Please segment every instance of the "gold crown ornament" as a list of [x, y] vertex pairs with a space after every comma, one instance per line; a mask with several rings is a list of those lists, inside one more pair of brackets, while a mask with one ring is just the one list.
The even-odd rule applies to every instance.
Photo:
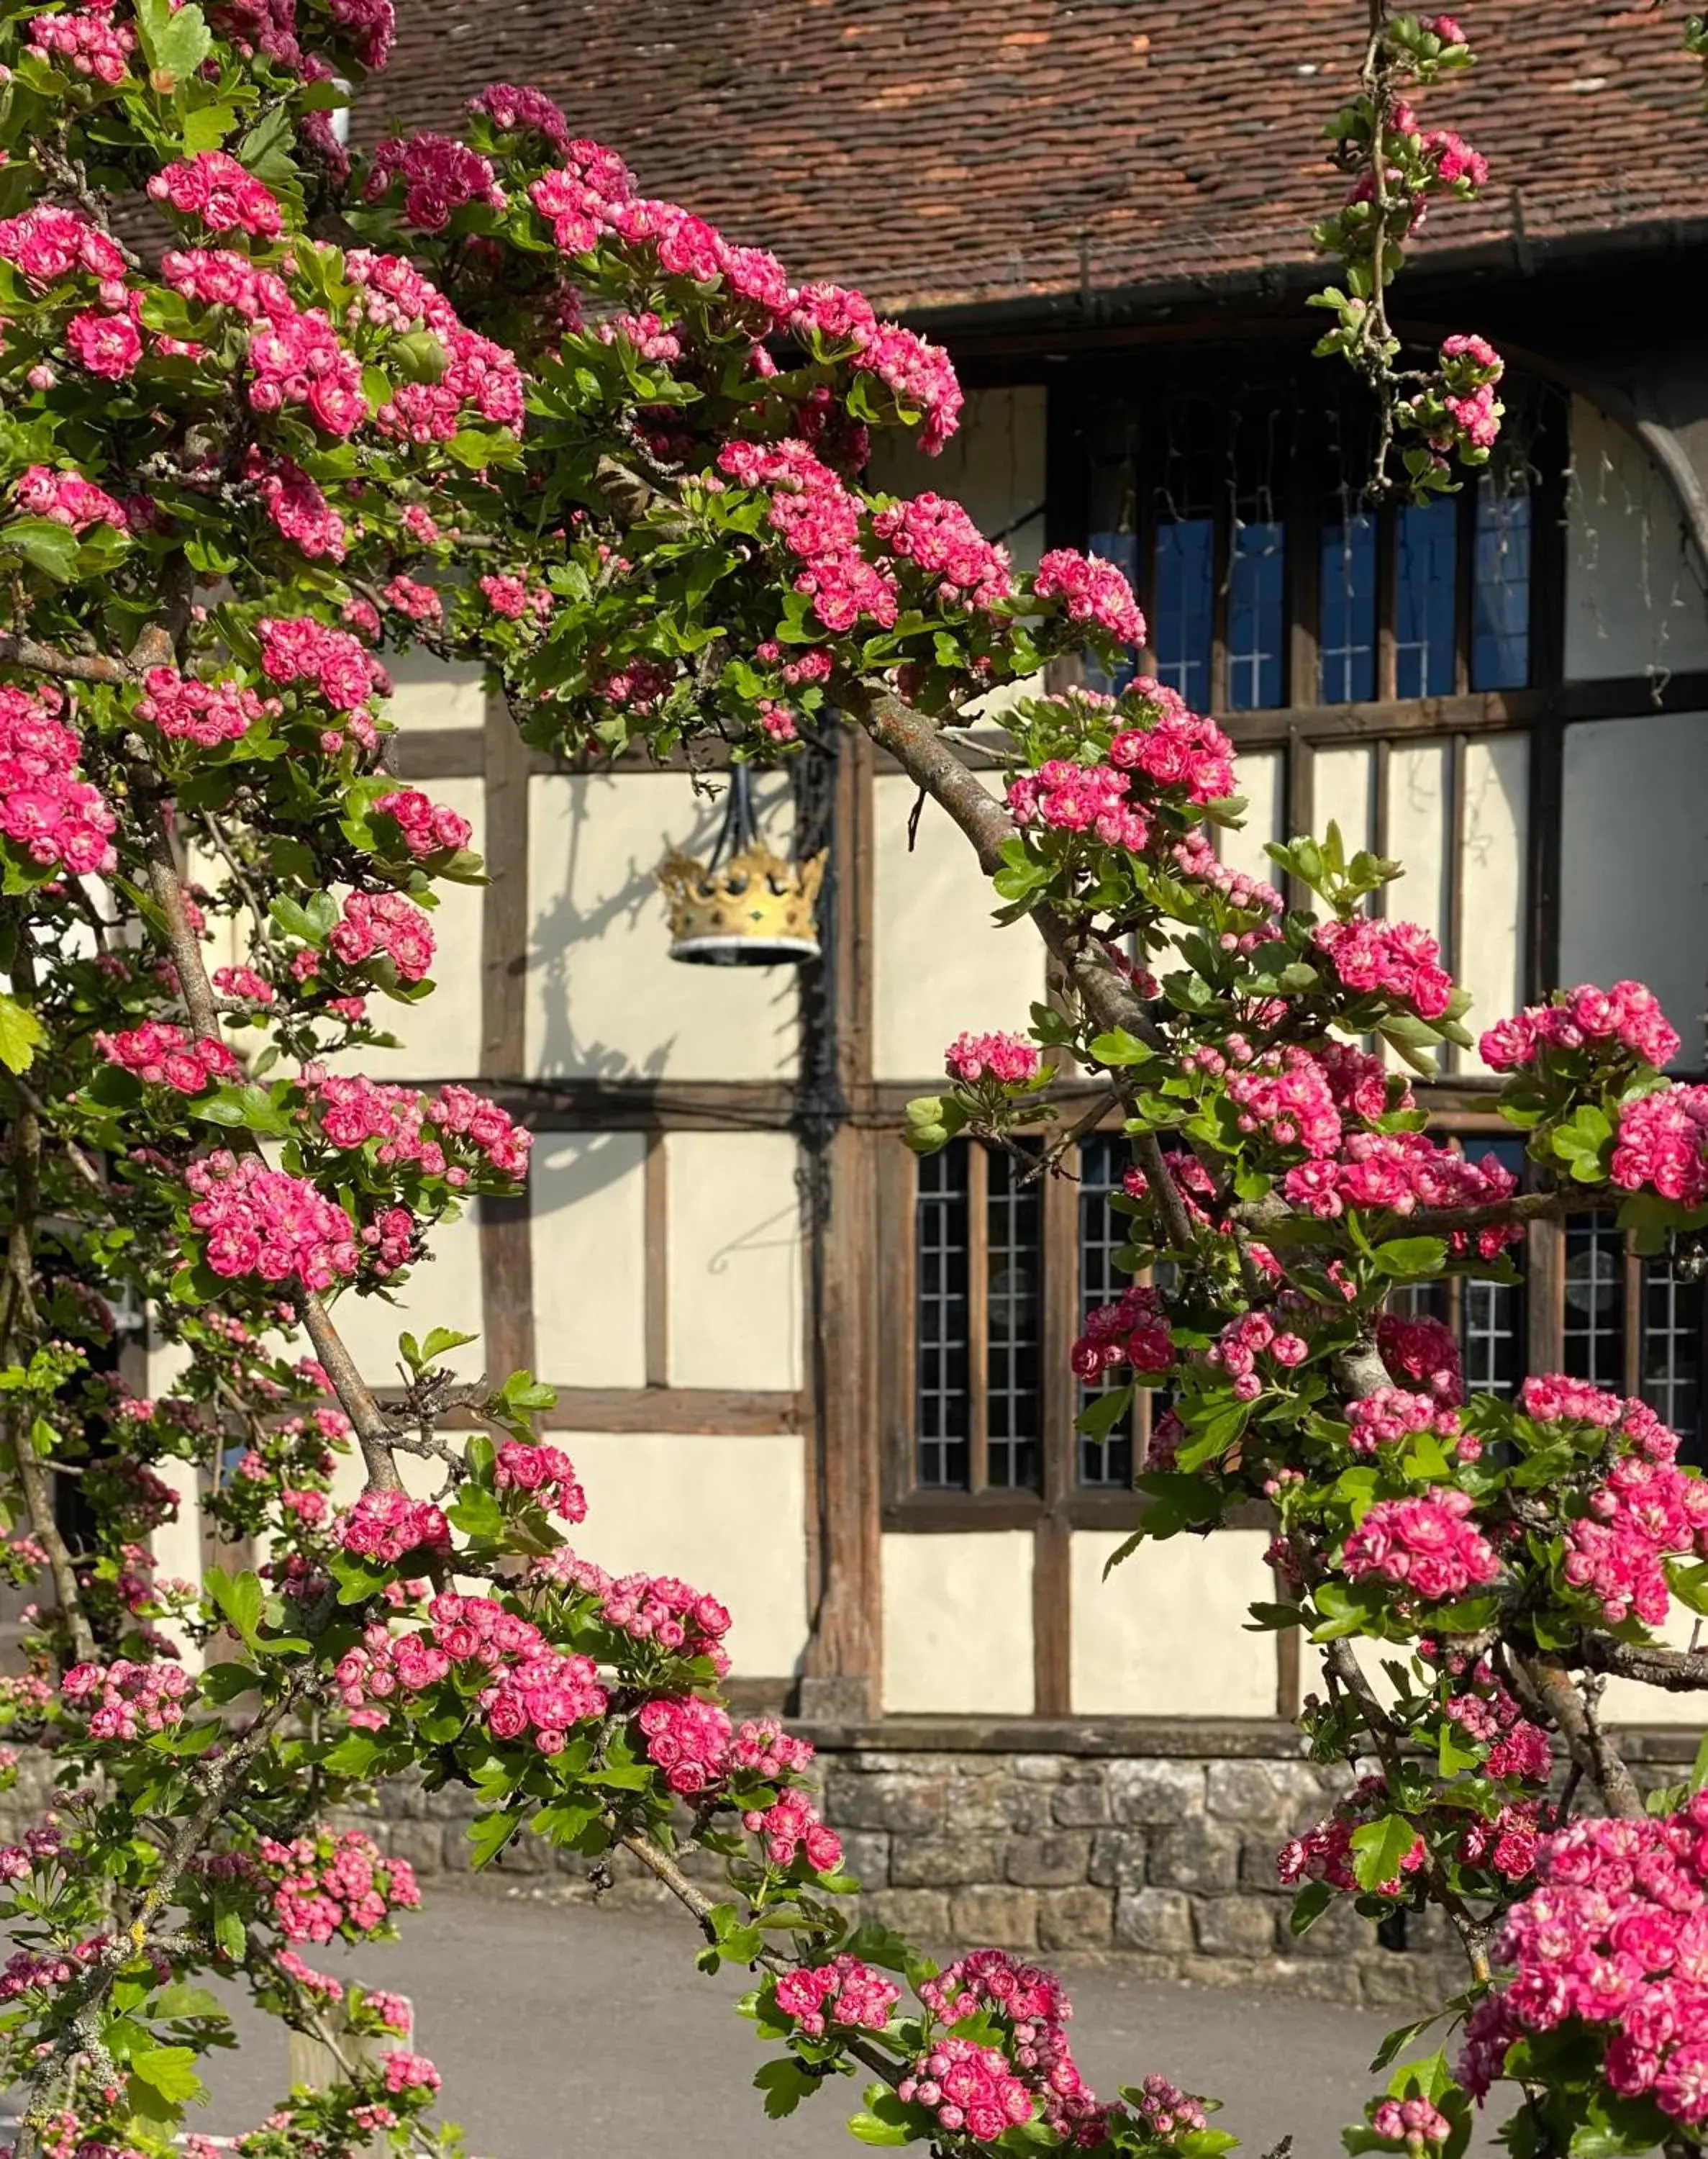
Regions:
[[820, 956], [815, 915], [827, 859], [825, 850], [800, 863], [789, 862], [763, 841], [754, 816], [748, 767], [733, 767], [723, 828], [712, 857], [705, 863], [673, 849], [656, 876], [665, 898], [671, 935], [670, 958], [687, 964], [754, 966], [801, 963]]

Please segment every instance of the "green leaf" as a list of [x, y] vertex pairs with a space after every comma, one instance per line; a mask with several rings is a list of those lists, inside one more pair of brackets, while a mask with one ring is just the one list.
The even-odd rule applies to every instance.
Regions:
[[862, 2143], [877, 2146], [902, 2146], [911, 2141], [912, 2132], [906, 2125], [884, 2121], [874, 2114], [862, 2111], [851, 2117], [846, 2124], [850, 2134]]
[[163, 1989], [148, 2005], [152, 2016], [168, 2022], [207, 2017], [225, 2017], [225, 2011], [220, 2001], [206, 1988], [180, 1981]]
[[1389, 1240], [1376, 1246], [1374, 1256], [1376, 1266], [1385, 1275], [1405, 1277], [1439, 1274], [1447, 1257], [1447, 1241], [1439, 1238], [1421, 1236]]
[[221, 1950], [235, 1962], [241, 1962], [246, 1949], [246, 1931], [242, 1915], [229, 1908], [216, 1912], [214, 1926], [215, 1941]]
[[1155, 1054], [1148, 1046], [1125, 1029], [1118, 1028], [1097, 1035], [1089, 1044], [1089, 1054], [1105, 1066], [1115, 1067], [1140, 1064], [1152, 1060]]
[[0, 1064], [16, 1074], [28, 1070], [33, 1061], [35, 1050], [46, 1040], [46, 1032], [33, 1012], [10, 996], [0, 992]]
[[456, 1348], [465, 1345], [478, 1338], [475, 1335], [437, 1326], [428, 1334], [420, 1351], [419, 1362], [424, 1365], [433, 1362]]
[[791, 2056], [786, 2056], [765, 2063], [753, 2077], [753, 2084], [764, 2094], [764, 2112], [769, 2120], [782, 2119], [793, 2113], [802, 2099], [822, 2087], [824, 2079], [811, 2073]]
[[1295, 1899], [1288, 1920], [1289, 1932], [1295, 1939], [1302, 1936], [1333, 1902], [1334, 1892], [1327, 1882], [1312, 1882], [1306, 1884]]
[[323, 1758], [322, 1767], [332, 1774], [360, 1778], [365, 1776], [386, 1750], [381, 1742], [372, 1734], [355, 1731], [345, 1733]]
[[1105, 1440], [1131, 1406], [1136, 1389], [1130, 1381], [1094, 1396], [1075, 1419], [1074, 1429], [1098, 1441]]
[[235, 108], [226, 104], [215, 104], [198, 108], [185, 117], [181, 135], [186, 156], [193, 156], [220, 148], [238, 123]]
[[45, 517], [29, 516], [13, 520], [0, 528], [0, 543], [14, 551], [28, 564], [59, 583], [68, 582], [75, 574], [79, 544], [75, 535], [65, 526]]
[[467, 1835], [473, 1851], [472, 1865], [476, 1870], [484, 1867], [515, 1835], [522, 1824], [523, 1816], [515, 1812], [482, 1815], [468, 1825]]
[[132, 2055], [128, 2067], [132, 2081], [139, 2079], [166, 2102], [178, 2104], [204, 2096], [204, 2088], [194, 2066], [197, 2058], [194, 2050], [189, 2047], [171, 2046], [149, 2048]]
[[1350, 1841], [1353, 1858], [1353, 1872], [1361, 1887], [1372, 1892], [1400, 1875], [1403, 1861], [1413, 1848], [1417, 1835], [1414, 1825], [1402, 1815], [1388, 1815], [1354, 1829]]
[[264, 1599], [263, 1587], [256, 1573], [249, 1571], [234, 1578], [218, 1566], [212, 1566], [205, 1576], [205, 1587], [215, 1604], [241, 1639], [252, 1649], [261, 1618]]

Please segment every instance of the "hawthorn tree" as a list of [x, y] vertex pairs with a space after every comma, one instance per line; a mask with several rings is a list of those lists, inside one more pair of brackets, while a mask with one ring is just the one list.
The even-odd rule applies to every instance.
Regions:
[[[536, 91], [498, 85], [471, 101], [464, 142], [417, 135], [353, 163], [330, 118], [386, 55], [391, 0], [128, 0], [34, 8], [0, 26], [0, 558], [11, 605], [0, 644], [0, 1083], [6, 1099], [0, 1473], [12, 1578], [47, 1578], [27, 1674], [0, 1689], [12, 1740], [51, 1759], [52, 1810], [1, 1861], [0, 2068], [27, 2101], [18, 2155], [163, 2155], [228, 2026], [202, 1979], [241, 1975], [261, 2004], [335, 2049], [342, 2080], [291, 2095], [239, 2148], [259, 2159], [440, 2149], [433, 2065], [411, 2049], [399, 1999], [318, 1974], [303, 1947], [382, 1934], [419, 1896], [407, 1866], [326, 1819], [396, 1775], [469, 1788], [478, 1861], [520, 1835], [639, 1861], [697, 1923], [702, 1964], [748, 1967], [767, 2110], [784, 2113], [847, 2074], [870, 2079], [855, 2135], [961, 2154], [1057, 2146], [1206, 2159], [1233, 2141], [1160, 2076], [1097, 2101], [1074, 2066], [1058, 1982], [994, 1949], [937, 1966], [887, 1929], [854, 1923], [802, 1741], [720, 1706], [726, 1608], [672, 1577], [611, 1579], [563, 1540], [586, 1511], [572, 1464], [536, 1427], [551, 1395], [526, 1373], [454, 1381], [455, 1322], [400, 1344], [401, 1387], [377, 1394], [339, 1338], [339, 1304], [402, 1281], [442, 1219], [524, 1178], [530, 1136], [474, 1092], [383, 1085], [360, 1074], [387, 1001], [429, 993], [438, 887], [480, 875], [464, 821], [387, 770], [386, 647], [480, 661], [532, 743], [583, 754], [718, 738], [736, 757], [784, 755], [807, 731], [862, 727], [965, 832], [1007, 917], [1043, 935], [1064, 987], [1031, 1031], [953, 1044], [948, 1091], [913, 1111], [914, 1145], [1040, 1127], [1056, 1070], [1093, 1074], [1127, 1115], [1131, 1270], [1173, 1272], [1089, 1315], [1074, 1358], [1105, 1430], [1141, 1384], [1173, 1390], [1142, 1477], [1136, 1541], [1210, 1529], [1236, 1499], [1268, 1498], [1289, 1600], [1256, 1614], [1322, 1644], [1327, 1686], [1303, 1720], [1315, 1757], [1347, 1764], [1347, 1798], [1280, 1857], [1302, 1926], [1338, 1895], [1371, 1913], [1440, 1904], [1468, 1954], [1462, 2040], [1399, 2065], [1352, 2148], [1462, 2151], [1476, 2100], [1508, 2079], [1520, 2154], [1699, 2150], [1708, 2109], [1708, 1800], [1686, 1789], [1643, 1804], [1597, 1711], [1605, 1674], [1697, 1685], [1708, 1659], [1655, 1644], [1672, 1599], [1705, 1603], [1708, 1494], [1643, 1406], [1555, 1377], [1466, 1406], [1445, 1331], [1385, 1312], [1396, 1286], [1502, 1267], [1525, 1221], [1610, 1200], [1650, 1243], [1708, 1225], [1708, 1095], [1662, 1076], [1678, 1041], [1639, 986], [1575, 989], [1483, 1037], [1537, 1168], [1534, 1191], [1430, 1136], [1398, 1067], [1470, 1036], [1431, 940], [1365, 907], [1398, 867], [1302, 836], [1276, 853], [1313, 908], [1224, 867], [1204, 831], [1240, 816], [1229, 741], [1156, 682], [1020, 699], [999, 796], [957, 746], [980, 697], [1088, 648], [1117, 670], [1145, 633], [1119, 572], [1063, 549], [1023, 579], [955, 503], [862, 487], [872, 428], [910, 428], [928, 453], [953, 433], [961, 396], [940, 351], [660, 200]], [[1406, 369], [1382, 296], [1425, 202], [1476, 186], [1481, 162], [1405, 97], [1470, 58], [1457, 24], [1374, 9], [1361, 95], [1329, 131], [1353, 194], [1319, 236], [1346, 264], [1325, 344], [1369, 381], [1381, 422], [1379, 484], [1434, 489], [1493, 439], [1498, 359], [1469, 337]], [[259, 1540], [265, 1565], [193, 1588], [158, 1577], [146, 1540], [176, 1504], [163, 1463], [192, 1465], [220, 1529]], [[118, 1316], [141, 1312], [176, 1359], [169, 1393], [138, 1400], [118, 1376]], [[690, 1850], [722, 1858], [728, 1892], [715, 1899], [682, 1870]], [[328, 1496], [347, 1450], [366, 1480], [348, 1508]], [[216, 928], [246, 956], [210, 969]], [[221, 1649], [192, 1675], [178, 1643]]]

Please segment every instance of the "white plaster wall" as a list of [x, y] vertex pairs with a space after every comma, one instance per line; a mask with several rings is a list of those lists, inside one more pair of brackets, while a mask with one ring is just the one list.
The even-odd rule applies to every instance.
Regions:
[[1708, 665], [1708, 616], [1700, 579], [1686, 553], [1680, 510], [1668, 483], [1638, 443], [1591, 405], [1575, 399], [1571, 416], [1571, 469], [1568, 487], [1566, 670], [1568, 680], [1640, 675], [1651, 666], [1674, 671]]
[[670, 1384], [681, 1387], [792, 1390], [801, 1385], [802, 1287], [796, 1145], [792, 1134], [774, 1132], [674, 1131], [664, 1141], [668, 1197], [668, 1368]]
[[991, 919], [998, 903], [965, 836], [936, 805], [928, 801], [919, 816], [915, 847], [908, 852], [908, 826], [918, 791], [903, 774], [880, 775], [875, 783], [877, 833], [874, 914], [874, 1064], [878, 1079], [928, 1081], [942, 1078], [944, 1048], [964, 1030], [1026, 1029], [1030, 1006], [1045, 991], [1043, 950], [1036, 931], [1027, 921], [997, 929]]
[[738, 1676], [781, 1676], [796, 1670], [806, 1639], [805, 1443], [800, 1437], [569, 1433], [551, 1435], [575, 1462], [587, 1498], [587, 1518], [572, 1534], [576, 1551], [614, 1573], [676, 1574], [725, 1602], [735, 1623], [726, 1642]]
[[1286, 752], [1279, 750], [1254, 750], [1241, 753], [1234, 767], [1234, 791], [1248, 802], [1241, 829], [1216, 828], [1215, 837], [1220, 859], [1232, 869], [1273, 885], [1281, 872], [1265, 852], [1267, 843], [1284, 839]]
[[[676, 846], [702, 859], [715, 844], [723, 813], [722, 799], [696, 795], [690, 774], [644, 772], [615, 776], [540, 776], [531, 780], [526, 1050], [529, 1073], [541, 1076], [655, 1077], [761, 1080], [788, 1076], [794, 1069], [798, 1028], [796, 970], [700, 967], [670, 961], [665, 903], [655, 879], [665, 855]], [[786, 847], [786, 825], [766, 817], [773, 844]], [[775, 778], [760, 786], [761, 802], [774, 802], [780, 783]]]
[[[1523, 996], [1525, 862], [1528, 839], [1529, 738], [1522, 733], [1468, 738], [1465, 745], [1465, 827], [1462, 866], [1463, 888], [1458, 977], [1473, 999], [1466, 1023], [1474, 1038], [1497, 1019], [1519, 1009]], [[1461, 1069], [1480, 1072], [1488, 1069], [1474, 1048], [1459, 1053]]]
[[[168, 1458], [154, 1465], [156, 1473], [179, 1494], [178, 1518], [153, 1530], [149, 1540], [157, 1577], [188, 1582], [199, 1591], [204, 1579], [198, 1472], [190, 1463]], [[184, 1668], [193, 1672], [201, 1670], [204, 1660], [203, 1649], [172, 1624], [163, 1623], [162, 1632], [177, 1643]]]
[[417, 647], [401, 655], [386, 655], [385, 663], [394, 683], [394, 694], [386, 707], [386, 715], [401, 731], [479, 727], [484, 724], [485, 704], [483, 670], [472, 663], [443, 663]]
[[1372, 816], [1374, 762], [1372, 748], [1358, 744], [1315, 749], [1312, 769], [1312, 831], [1320, 840], [1331, 821], [1338, 826], [1348, 860], [1357, 852], [1369, 849], [1373, 841]]
[[418, 1265], [390, 1297], [339, 1295], [333, 1304], [334, 1317], [349, 1349], [372, 1386], [398, 1385], [398, 1336], [406, 1330], [422, 1341], [435, 1326], [445, 1326], [474, 1335], [472, 1343], [449, 1353], [442, 1361], [463, 1378], [476, 1379], [484, 1370], [482, 1287], [478, 1221], [472, 1208], [458, 1220], [442, 1224], [430, 1234], [431, 1261]]
[[873, 490], [908, 497], [929, 491], [960, 501], [986, 536], [1002, 535], [1017, 568], [1033, 569], [1043, 550], [1047, 391], [1042, 384], [981, 389], [969, 392], [956, 433], [935, 458], [923, 456], [903, 430], [888, 432], [877, 438], [868, 477]]
[[1034, 1702], [1032, 1608], [1033, 1537], [1027, 1530], [961, 1533], [893, 1533], [882, 1537], [883, 1707], [887, 1713], [959, 1713], [1022, 1716], [1032, 1714]]
[[637, 1387], [644, 1385], [644, 1134], [617, 1131], [538, 1134], [531, 1160], [529, 1183], [536, 1363], [541, 1377], [558, 1385]]
[[1414, 923], [1436, 938], [1445, 950], [1448, 943], [1447, 898], [1448, 826], [1450, 816], [1450, 749], [1446, 741], [1400, 739], [1391, 745], [1388, 772], [1388, 854], [1405, 865], [1405, 875], [1386, 889], [1390, 917]]
[[1560, 971], [1564, 982], [1607, 984], [1627, 976], [1644, 981], [1655, 991], [1684, 1044], [1680, 1062], [1687, 1069], [1702, 1063], [1705, 979], [1708, 979], [1708, 714], [1663, 714], [1623, 721], [1577, 724], [1566, 730], [1565, 749]]
[[[426, 911], [435, 940], [432, 993], [417, 1003], [401, 1002], [376, 991], [369, 993], [368, 1016], [375, 1027], [397, 1038], [397, 1049], [362, 1048], [327, 1060], [335, 1070], [362, 1073], [388, 1082], [473, 1078], [480, 1069], [482, 1039], [482, 929], [484, 887], [440, 880], [435, 886], [439, 904]], [[436, 779], [424, 784], [424, 791], [468, 820], [472, 828], [470, 847], [478, 853], [484, 849], [484, 784], [477, 778]], [[243, 1038], [253, 1044], [260, 1038], [251, 1033]]]
[[1273, 1634], [1242, 1632], [1250, 1602], [1273, 1600], [1272, 1577], [1263, 1559], [1268, 1540], [1264, 1531], [1224, 1530], [1203, 1538], [1186, 1535], [1142, 1546], [1105, 1581], [1102, 1569], [1123, 1540], [1120, 1532], [1080, 1530], [1071, 1538], [1072, 1702], [1075, 1715], [1272, 1716], [1276, 1701], [1276, 1652]]

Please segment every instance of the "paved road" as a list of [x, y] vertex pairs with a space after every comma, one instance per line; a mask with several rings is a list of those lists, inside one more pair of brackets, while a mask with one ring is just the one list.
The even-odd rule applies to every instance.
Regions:
[[[473, 2152], [515, 2159], [644, 2159], [674, 2149], [690, 2159], [846, 2159], [862, 2151], [841, 2127], [858, 2094], [852, 2079], [825, 2091], [786, 2122], [768, 2123], [748, 2079], [763, 2056], [751, 2027], [728, 2007], [742, 1975], [696, 1974], [689, 1938], [675, 1917], [437, 1893], [400, 1941], [346, 1957], [316, 1951], [313, 1961], [406, 1991], [417, 2004], [419, 2044], [446, 2075], [445, 2112], [464, 2125]], [[1068, 1973], [1075, 2001], [1075, 2050], [1089, 2079], [1102, 2089], [1159, 2070], [1188, 2088], [1220, 2093], [1226, 2105], [1218, 2123], [1242, 2135], [1250, 2159], [1291, 2131], [1296, 2159], [1333, 2159], [1342, 2124], [1354, 2119], [1369, 2084], [1363, 2074], [1387, 2024], [1380, 2017], [1253, 1995], [1157, 1988], [1125, 1978], [1117, 1965], [1085, 1965]], [[219, 2134], [252, 2125], [284, 2088], [281, 2027], [244, 2014], [242, 2050], [213, 2063], [214, 2105], [190, 2125]]]

